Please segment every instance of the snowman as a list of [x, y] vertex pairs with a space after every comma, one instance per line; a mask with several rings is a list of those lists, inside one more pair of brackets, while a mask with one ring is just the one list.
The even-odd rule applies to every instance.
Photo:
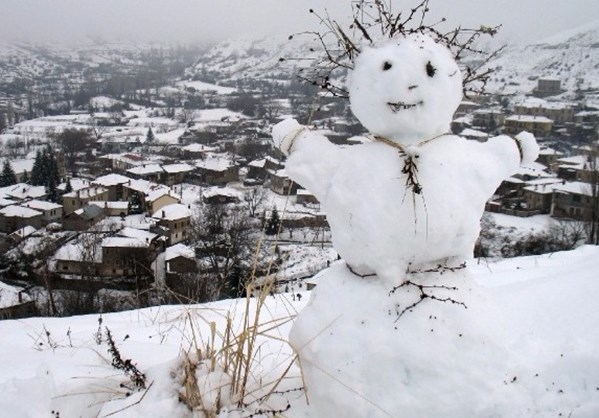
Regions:
[[299, 356], [312, 409], [311, 416], [382, 417], [429, 417], [502, 416], [498, 401], [508, 366], [500, 328], [496, 314], [464, 265], [472, 256], [485, 204], [503, 180], [516, 172], [521, 164], [535, 161], [539, 150], [533, 135], [524, 132], [515, 137], [501, 135], [479, 143], [451, 134], [449, 128], [454, 113], [462, 98], [462, 75], [449, 49], [424, 34], [410, 34], [365, 47], [355, 60], [348, 82], [351, 110], [372, 136], [360, 145], [336, 146], [319, 134], [289, 118], [273, 127], [274, 144], [288, 157], [286, 171], [290, 178], [312, 192], [320, 201], [331, 228], [333, 244], [343, 260], [321, 274], [320, 280], [306, 308], [299, 314], [289, 339]]

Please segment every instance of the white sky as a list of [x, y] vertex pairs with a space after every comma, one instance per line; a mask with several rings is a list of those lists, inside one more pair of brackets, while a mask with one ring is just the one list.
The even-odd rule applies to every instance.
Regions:
[[[159, 40], [183, 42], [241, 36], [245, 33], [280, 33], [289, 34], [306, 29], [316, 24], [315, 18], [307, 12], [310, 7], [322, 11], [327, 8], [331, 16], [341, 19], [349, 14], [350, 0], [108, 0], [2, 0], [0, 10], [0, 40], [15, 38], [25, 38], [37, 40], [73, 40], [86, 35], [94, 37], [126, 39]], [[537, 40], [591, 21], [599, 21], [599, 0], [431, 0], [431, 9], [435, 16], [445, 16], [454, 25], [503, 24], [503, 36], [509, 40]], [[414, 4], [416, 0], [392, 0], [396, 9], [405, 4]]]

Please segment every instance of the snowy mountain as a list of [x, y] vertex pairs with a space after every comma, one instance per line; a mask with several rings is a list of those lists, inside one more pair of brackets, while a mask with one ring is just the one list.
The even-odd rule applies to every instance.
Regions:
[[[219, 80], [234, 80], [247, 78], [262, 79], [274, 79], [289, 80], [292, 76], [294, 67], [306, 67], [312, 62], [309, 58], [315, 56], [315, 52], [310, 50], [313, 45], [309, 36], [295, 36], [291, 37], [279, 36], [271, 36], [255, 39], [246, 38], [224, 41], [214, 46], [205, 54], [200, 57], [195, 67], [190, 70], [191, 74], [201, 77], [202, 73], [211, 72], [219, 74]], [[283, 57], [286, 61], [280, 61]]]
[[489, 85], [489, 90], [493, 92], [514, 93], [530, 93], [537, 83], [538, 77], [556, 77], [562, 80], [562, 88], [573, 92], [578, 88], [585, 90], [594, 90], [599, 89], [599, 20], [592, 24], [588, 24], [566, 32], [560, 33], [535, 43], [523, 46], [510, 46], [495, 60], [489, 64], [497, 69]]
[[[536, 85], [538, 77], [559, 77], [562, 81], [562, 88], [574, 92], [578, 87], [584, 90], [599, 89], [599, 21], [597, 21], [534, 43], [522, 46], [509, 45], [490, 65], [498, 70], [488, 85], [490, 92], [513, 93], [530, 93]], [[217, 73], [226, 80], [234, 80], [246, 78], [263, 79], [290, 79], [293, 73], [289, 70], [296, 66], [304, 67], [309, 66], [312, 61], [306, 58], [313, 57], [318, 53], [311, 50], [316, 45], [310, 36], [296, 36], [291, 40], [286, 37], [277, 36], [254, 39], [247, 38], [221, 42], [213, 47], [199, 59], [195, 67], [189, 70], [191, 75], [196, 75], [200, 78], [203, 73]], [[278, 60], [282, 57], [286, 57], [285, 63]]]
[[[185, 392], [182, 384], [184, 357], [180, 354], [212, 340], [211, 335], [220, 335], [228, 311], [234, 316], [235, 327], [239, 324], [245, 308], [246, 300], [230, 300], [205, 305], [185, 306], [165, 306], [111, 314], [83, 316], [67, 318], [35, 318], [0, 322], [0, 334], [3, 338], [0, 348], [0, 410], [15, 418], [47, 416], [56, 417], [82, 416], [157, 417], [191, 417], [192, 413], [179, 402]], [[510, 397], [503, 399], [512, 410], [503, 418], [546, 418], [552, 417], [591, 418], [599, 416], [599, 311], [596, 300], [599, 289], [599, 247], [585, 246], [573, 251], [472, 265], [473, 273], [503, 314], [505, 333], [505, 343], [522, 366], [499, 385], [512, 392]], [[265, 330], [258, 343], [254, 366], [252, 397], [259, 398], [242, 409], [225, 407], [219, 417], [263, 416], [256, 411], [285, 411], [284, 416], [292, 418], [308, 418], [298, 368], [292, 365], [285, 379], [277, 381], [294, 356], [285, 342], [290, 326], [289, 319], [306, 305], [309, 294], [300, 299], [290, 293], [268, 297], [260, 318]], [[123, 360], [129, 358], [146, 377], [145, 389], [136, 390], [126, 372], [113, 367], [103, 327], [108, 327]], [[214, 402], [216, 388], [226, 383], [226, 375], [219, 371], [209, 373], [199, 367], [195, 372], [201, 394], [207, 403]], [[455, 373], [456, 396], [469, 396], [471, 390], [461, 374]], [[427, 382], [414, 382], [414, 390], [428, 387]], [[489, 364], [503, 364], [502, 359], [489, 358]], [[385, 381], [371, 382], [386, 391]], [[353, 355], [350, 342], [346, 351], [350, 362]], [[260, 397], [273, 388], [270, 398]], [[347, 398], [349, 402], [357, 396], [355, 392]], [[522, 399], [529, 399], [529, 404], [521, 404]], [[218, 399], [226, 406], [228, 399]], [[314, 330], [315, 336], [325, 330]], [[418, 341], [406, 342], [417, 346]], [[501, 324], [487, 324], [495, 328]], [[351, 389], [352, 382], [345, 382]], [[254, 297], [250, 309], [254, 309]]]

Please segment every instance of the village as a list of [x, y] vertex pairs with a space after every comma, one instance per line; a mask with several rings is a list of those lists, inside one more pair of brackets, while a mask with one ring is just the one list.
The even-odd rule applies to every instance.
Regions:
[[[286, 177], [284, 156], [271, 145], [271, 126], [290, 115], [320, 131], [340, 147], [370, 140], [349, 111], [347, 101], [273, 78], [266, 87], [250, 81], [221, 84], [193, 79], [179, 79], [162, 86], [88, 97], [78, 105], [36, 117], [41, 111], [31, 112], [31, 95], [7, 95], [0, 100], [3, 166], [0, 178], [0, 260], [0, 318], [36, 315], [60, 315], [117, 310], [163, 303], [215, 300], [242, 295], [246, 280], [275, 277], [277, 290], [289, 292], [338, 258], [331, 246], [326, 216], [315, 197]], [[543, 148], [538, 160], [504, 182], [487, 204], [486, 211], [521, 218], [541, 215], [584, 226], [587, 242], [597, 243], [599, 216], [599, 109], [588, 104], [582, 91], [575, 97], [565, 94], [560, 78], [539, 77], [535, 89], [524, 95], [488, 95], [462, 101], [451, 127], [452, 133], [477, 142], [499, 134], [514, 135], [524, 130], [533, 133]]]

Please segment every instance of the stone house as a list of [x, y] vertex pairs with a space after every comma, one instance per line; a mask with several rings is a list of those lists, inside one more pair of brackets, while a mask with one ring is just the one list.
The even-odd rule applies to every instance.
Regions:
[[95, 186], [93, 187], [88, 187], [64, 194], [62, 198], [64, 211], [65, 216], [77, 210], [82, 208], [92, 201], [109, 201], [109, 194], [108, 189], [100, 186]]
[[63, 206], [58, 204], [46, 201], [40, 200], [32, 200], [27, 202], [22, 205], [23, 206], [36, 210], [42, 213], [42, 226], [46, 226], [51, 223], [57, 222], [60, 223], [62, 219], [63, 213]]
[[550, 96], [557, 95], [562, 93], [561, 84], [561, 79], [553, 77], [543, 77], [538, 79], [537, 83], [537, 87], [533, 91], [533, 95], [537, 97], [545, 97]]
[[195, 251], [187, 245], [181, 244], [180, 243], [166, 248], [165, 253], [166, 270], [167, 274], [177, 274], [196, 273], [198, 270], [197, 264], [195, 260]]
[[95, 179], [92, 184], [96, 186], [100, 186], [108, 190], [108, 201], [118, 201], [123, 199], [123, 185], [131, 181], [131, 178], [118, 174], [112, 173], [107, 175], [101, 176]]
[[288, 177], [284, 169], [280, 169], [273, 173], [271, 177], [271, 181], [270, 186], [271, 190], [278, 194], [283, 195], [295, 195], [300, 186]]
[[156, 223], [157, 230], [163, 230], [167, 231], [167, 236], [169, 245], [173, 245], [187, 240], [189, 236], [189, 229], [191, 222], [191, 211], [187, 206], [180, 204], [172, 204], [163, 207], [154, 213], [152, 217]]
[[239, 167], [232, 161], [230, 159], [218, 157], [214, 157], [203, 160], [200, 160], [195, 163], [196, 168], [191, 177], [194, 181], [200, 184], [213, 185], [225, 185], [231, 182], [239, 181]]
[[188, 164], [182, 163], [176, 164], [170, 164], [162, 166], [163, 172], [161, 182], [169, 186], [180, 184], [184, 182], [188, 174], [194, 171], [195, 167]]
[[42, 227], [42, 223], [43, 213], [37, 210], [17, 205], [11, 205], [0, 209], [0, 232], [8, 233], [9, 234], [19, 229], [29, 226], [38, 229]]
[[485, 132], [490, 132], [495, 130], [499, 128], [504, 125], [505, 117], [503, 111], [495, 109], [479, 109], [472, 112], [472, 127], [481, 130]]
[[151, 192], [146, 196], [145, 200], [146, 204], [147, 212], [151, 214], [155, 213], [164, 207], [170, 205], [180, 203], [180, 196], [175, 193], [171, 190], [167, 188], [160, 188]]
[[557, 218], [568, 218], [581, 221], [590, 221], [592, 217], [592, 190], [590, 184], [579, 182], [564, 182], [556, 185], [555, 184], [552, 199], [552, 203], [550, 215]]
[[516, 135], [522, 131], [526, 131], [532, 133], [538, 138], [542, 138], [546, 137], [551, 133], [553, 126], [553, 122], [552, 120], [542, 116], [517, 115], [513, 115], [505, 118], [505, 133], [512, 135]]
[[274, 158], [268, 156], [263, 159], [252, 161], [248, 164], [248, 170], [247, 177], [257, 179], [262, 179], [264, 180], [270, 178], [271, 174], [276, 171], [284, 168], [284, 164], [280, 161]]
[[523, 190], [523, 195], [527, 210], [532, 211], [538, 211], [544, 214], [549, 214], [551, 211], [553, 196], [555, 185], [563, 181], [559, 179], [543, 179], [541, 180], [532, 181], [527, 183]]
[[517, 114], [544, 117], [552, 120], [557, 125], [563, 125], [574, 120], [575, 108], [574, 104], [559, 102], [549, 102], [538, 99], [534, 99], [532, 100], [527, 100], [514, 106], [514, 112]]
[[135, 179], [141, 179], [153, 182], [160, 182], [162, 178], [163, 172], [162, 167], [158, 164], [143, 164], [136, 167], [127, 170], [126, 173]]
[[85, 231], [105, 218], [106, 214], [103, 207], [93, 204], [89, 204], [64, 216], [63, 221], [63, 227], [65, 230], [78, 231]]

